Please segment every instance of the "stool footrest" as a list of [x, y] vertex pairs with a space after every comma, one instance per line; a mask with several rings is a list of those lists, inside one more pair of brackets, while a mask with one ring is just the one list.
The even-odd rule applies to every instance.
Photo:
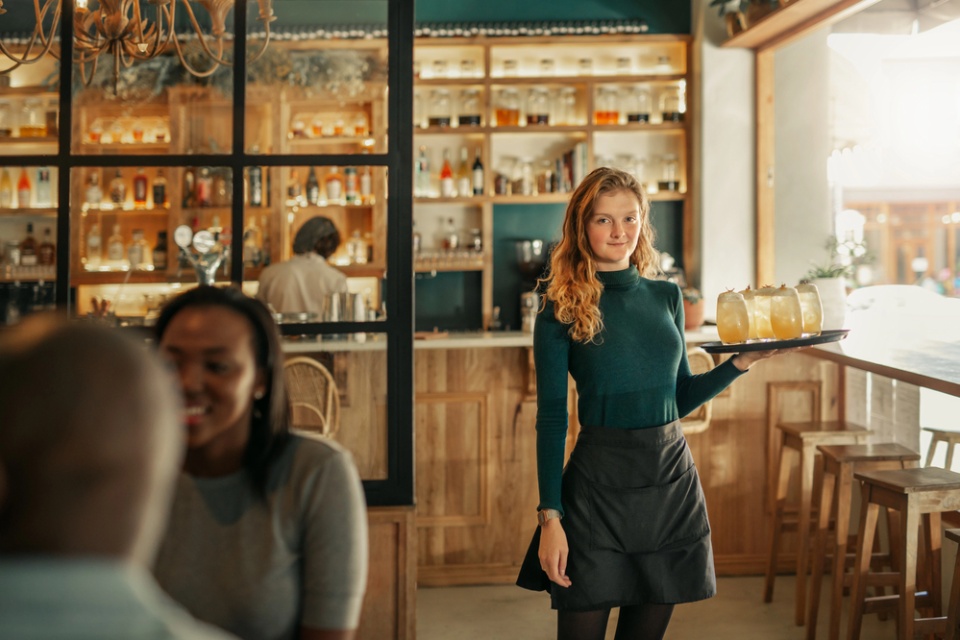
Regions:
[[[896, 612], [899, 599], [899, 594], [869, 597], [864, 599], [864, 613], [891, 612]], [[918, 608], [925, 606], [932, 606], [932, 599], [929, 592], [916, 592], [916, 601], [915, 606]]]
[[937, 635], [942, 636], [947, 630], [947, 617], [938, 617], [936, 618], [919, 618], [914, 620], [914, 637], [922, 636]]

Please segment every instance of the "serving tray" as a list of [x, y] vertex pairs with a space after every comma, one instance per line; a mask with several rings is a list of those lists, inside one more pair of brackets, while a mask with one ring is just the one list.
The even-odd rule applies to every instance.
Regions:
[[849, 332], [848, 328], [838, 330], [826, 330], [817, 335], [812, 335], [794, 339], [784, 340], [750, 340], [744, 343], [734, 343], [728, 344], [717, 341], [697, 345], [708, 353], [740, 353], [750, 351], [760, 351], [810, 346], [839, 341], [845, 338]]

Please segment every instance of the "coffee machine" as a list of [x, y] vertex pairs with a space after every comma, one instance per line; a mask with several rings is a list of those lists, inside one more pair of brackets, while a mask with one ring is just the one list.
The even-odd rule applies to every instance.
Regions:
[[520, 240], [516, 242], [517, 265], [521, 275], [520, 284], [521, 291], [520, 298], [520, 307], [521, 327], [524, 332], [532, 332], [537, 313], [540, 306], [540, 294], [537, 290], [537, 280], [544, 275], [548, 257], [548, 245], [544, 240], [536, 239], [529, 240]]

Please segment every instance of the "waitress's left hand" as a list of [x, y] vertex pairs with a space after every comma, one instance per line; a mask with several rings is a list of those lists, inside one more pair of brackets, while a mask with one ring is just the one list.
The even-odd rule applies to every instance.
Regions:
[[736, 355], [731, 359], [735, 367], [741, 371], [747, 371], [754, 364], [759, 361], [778, 355], [801, 351], [808, 347], [790, 347], [792, 348], [767, 350], [761, 351], [753, 351], [743, 352]]

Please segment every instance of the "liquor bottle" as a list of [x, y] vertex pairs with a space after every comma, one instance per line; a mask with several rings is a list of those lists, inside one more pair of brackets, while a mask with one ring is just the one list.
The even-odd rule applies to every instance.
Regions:
[[443, 228], [441, 240], [443, 249], [449, 251], [453, 251], [459, 248], [459, 234], [455, 225], [454, 219], [451, 217], [446, 219]]
[[40, 167], [37, 171], [37, 182], [35, 198], [35, 206], [43, 208], [47, 208], [51, 207], [53, 203], [52, 194], [51, 173], [49, 168], [45, 167]]
[[196, 174], [193, 168], [188, 167], [184, 171], [182, 189], [182, 208], [190, 208], [196, 206], [195, 192], [196, 188]]
[[133, 180], [133, 191], [134, 205], [138, 208], [144, 208], [146, 205], [148, 189], [148, 180], [143, 168], [138, 168]]
[[354, 230], [347, 246], [347, 252], [351, 263], [356, 264], [366, 264], [368, 256], [367, 250], [368, 250], [367, 244], [362, 237], [359, 230]]
[[246, 267], [255, 267], [259, 266], [262, 260], [262, 233], [254, 218], [251, 218], [243, 234], [243, 262]]
[[415, 197], [429, 197], [430, 185], [430, 171], [429, 160], [426, 154], [426, 147], [422, 145], [419, 148], [419, 154], [415, 166]]
[[249, 168], [249, 194], [251, 206], [259, 207], [263, 205], [263, 169], [259, 166], [254, 166]]
[[26, 237], [20, 242], [20, 266], [36, 266], [38, 263], [38, 245], [33, 235], [33, 224], [28, 222]]
[[44, 229], [43, 241], [38, 245], [37, 254], [38, 264], [45, 266], [51, 266], [55, 264], [56, 255], [55, 244], [53, 243], [51, 230], [49, 227]]
[[359, 204], [358, 181], [357, 171], [356, 167], [346, 167], [344, 170], [344, 196], [346, 204]]
[[463, 197], [469, 197], [473, 193], [472, 184], [472, 177], [471, 168], [468, 159], [468, 150], [465, 146], [460, 148], [460, 160], [457, 171], [456, 180], [456, 191], [458, 196]]
[[302, 204], [302, 188], [299, 179], [298, 173], [296, 169], [291, 169], [286, 188], [287, 196], [287, 205], [290, 206], [298, 205]]
[[114, 268], [118, 268], [122, 267], [125, 261], [125, 247], [123, 237], [120, 232], [120, 225], [116, 223], [113, 227], [113, 234], [108, 238], [107, 245], [107, 260]]
[[102, 258], [102, 239], [100, 227], [99, 223], [93, 223], [86, 237], [86, 270], [97, 270], [101, 264]]
[[18, 208], [28, 208], [31, 206], [32, 192], [32, 183], [27, 172], [26, 168], [21, 168], [20, 176], [17, 185], [17, 190]]
[[475, 160], [472, 167], [472, 179], [473, 195], [483, 195], [484, 191], [484, 168], [481, 159], [481, 150], [479, 146], [475, 153]]
[[162, 230], [158, 232], [157, 240], [152, 252], [152, 259], [154, 270], [159, 271], [166, 271], [168, 264], [167, 231]]
[[327, 200], [331, 203], [344, 203], [344, 176], [340, 172], [339, 167], [333, 166], [325, 179]]
[[167, 181], [165, 177], [163, 169], [158, 169], [156, 177], [153, 183], [152, 191], [153, 193], [153, 206], [156, 208], [167, 207]]
[[456, 195], [455, 184], [452, 170], [449, 159], [449, 149], [444, 149], [442, 158], [443, 158], [440, 174], [440, 196], [446, 198], [454, 197]]
[[215, 239], [219, 240], [220, 235], [223, 233], [223, 229], [219, 215], [214, 215], [212, 219], [212, 223], [208, 230], [212, 235], [213, 233]]
[[208, 207], [212, 206], [213, 181], [209, 167], [202, 167], [199, 172], [196, 178], [195, 199], [195, 206], [200, 207]]
[[133, 239], [127, 250], [127, 256], [131, 270], [144, 269], [148, 269], [150, 265], [147, 260], [149, 249], [142, 229], [133, 229]]
[[111, 181], [109, 186], [110, 200], [116, 207], [122, 207], [126, 198], [126, 186], [122, 176], [121, 170], [117, 168], [115, 176]]
[[315, 167], [311, 166], [309, 170], [306, 186], [306, 199], [308, 204], [316, 206], [319, 202], [320, 194], [320, 186], [317, 177]]
[[372, 183], [372, 175], [370, 166], [365, 166], [363, 172], [360, 176], [360, 199], [363, 204], [373, 204]]
[[231, 189], [230, 184], [231, 180], [228, 179], [227, 169], [216, 169], [211, 172], [212, 178], [211, 182], [212, 186], [211, 193], [211, 205], [217, 207], [229, 206], [230, 202], [230, 193]]
[[14, 187], [12, 179], [8, 170], [5, 167], [0, 174], [0, 208], [13, 208]]
[[94, 170], [89, 176], [85, 192], [85, 201], [89, 208], [100, 208], [103, 200], [103, 192], [100, 183], [100, 173]]

